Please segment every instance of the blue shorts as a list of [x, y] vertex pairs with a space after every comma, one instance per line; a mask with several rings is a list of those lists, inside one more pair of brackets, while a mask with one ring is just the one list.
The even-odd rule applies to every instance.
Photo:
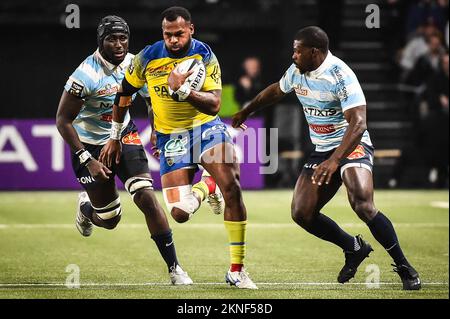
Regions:
[[157, 132], [157, 148], [161, 151], [160, 156], [160, 176], [179, 169], [194, 168], [197, 172], [200, 160], [203, 153], [217, 145], [227, 142], [233, 144], [232, 138], [228, 132], [225, 124], [217, 116], [215, 119], [200, 126], [181, 132], [166, 134]]

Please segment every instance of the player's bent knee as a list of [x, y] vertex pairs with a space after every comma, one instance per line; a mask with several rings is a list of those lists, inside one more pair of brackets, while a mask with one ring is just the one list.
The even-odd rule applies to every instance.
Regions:
[[375, 216], [377, 212], [373, 204], [369, 201], [361, 201], [355, 200], [357, 201], [352, 202], [351, 205], [353, 209], [357, 214], [359, 218], [365, 222], [372, 220]]
[[164, 188], [163, 191], [163, 195], [166, 206], [168, 210], [176, 221], [181, 223], [186, 221], [190, 219], [200, 206], [200, 202], [194, 195], [192, 191], [192, 185], [183, 185], [178, 187]]
[[134, 201], [134, 197], [140, 192], [144, 190], [153, 190], [153, 180], [150, 178], [146, 177], [142, 177], [136, 176], [138, 177], [132, 177], [128, 179], [125, 183], [125, 187], [127, 191], [131, 196]]
[[308, 227], [308, 225], [310, 225], [313, 220], [315, 215], [309, 210], [305, 208], [301, 207], [297, 207], [293, 206], [291, 210], [291, 216], [294, 222], [298, 224], [299, 226], [304, 227]]
[[104, 220], [102, 220], [102, 227], [106, 229], [111, 230], [115, 228], [116, 228], [121, 219], [121, 215], [118, 215], [110, 219]]
[[109, 229], [114, 229], [120, 221], [121, 217], [121, 208], [120, 199], [119, 197], [107, 205], [103, 207], [93, 207], [96, 216], [101, 222], [102, 227]]

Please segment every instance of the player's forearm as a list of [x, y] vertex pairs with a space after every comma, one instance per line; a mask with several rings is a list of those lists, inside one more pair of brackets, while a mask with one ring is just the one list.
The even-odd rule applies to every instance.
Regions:
[[71, 150], [75, 152], [83, 148], [84, 148], [72, 123], [77, 117], [82, 106], [82, 100], [78, 99], [67, 92], [63, 91], [58, 107], [56, 118], [56, 125], [58, 130], [60, 134], [71, 149]]
[[210, 115], [215, 115], [219, 112], [220, 108], [220, 101], [221, 103], [220, 95], [210, 92], [200, 92], [192, 90], [186, 100], [188, 102], [201, 112]]
[[367, 128], [365, 119], [361, 118], [354, 118], [349, 124], [347, 128], [342, 141], [339, 147], [333, 153], [332, 157], [338, 161], [343, 159], [350, 155], [361, 141], [363, 135]]
[[72, 124], [72, 121], [58, 116], [57, 118], [56, 125], [58, 130], [60, 134], [63, 138], [64, 140], [69, 146], [73, 152], [75, 152], [79, 150], [85, 148], [79, 139], [78, 135]]
[[130, 107], [124, 106], [122, 106], [120, 107], [116, 105], [113, 105], [112, 116], [112, 121], [118, 123], [123, 123], [127, 112], [129, 108]]
[[285, 95], [285, 93], [281, 91], [280, 87], [278, 82], [272, 84], [259, 93], [242, 111], [243, 112], [248, 115], [250, 115], [260, 110], [265, 107], [272, 105], [280, 101]]
[[132, 103], [132, 95], [140, 89], [134, 87], [124, 78], [118, 92], [117, 92], [114, 100], [114, 104], [112, 110], [112, 121], [116, 123], [123, 123], [127, 112]]

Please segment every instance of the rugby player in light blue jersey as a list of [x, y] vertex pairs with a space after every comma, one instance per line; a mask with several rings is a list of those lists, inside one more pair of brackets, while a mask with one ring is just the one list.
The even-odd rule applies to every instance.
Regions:
[[298, 31], [293, 42], [293, 62], [279, 82], [272, 84], [257, 95], [246, 108], [233, 116], [233, 127], [238, 127], [246, 120], [248, 116], [264, 107], [277, 103], [287, 94], [294, 90], [301, 104], [309, 126], [310, 136], [315, 148], [304, 167], [296, 184], [292, 204], [292, 219], [310, 233], [322, 239], [333, 243], [342, 248], [345, 254], [345, 264], [338, 276], [338, 282], [345, 283], [354, 277], [358, 267], [372, 250], [371, 246], [359, 236], [351, 236], [343, 230], [331, 219], [320, 212], [336, 193], [343, 182], [347, 189], [350, 205], [359, 217], [366, 223], [374, 237], [387, 251], [395, 262], [394, 269], [400, 276], [405, 290], [417, 290], [422, 288], [418, 273], [409, 263], [402, 252], [393, 226], [389, 219], [375, 207], [373, 200], [373, 185], [372, 172], [374, 151], [366, 125], [366, 100], [356, 75], [343, 61], [336, 57], [329, 51], [328, 36], [322, 29], [312, 26]]
[[[171, 282], [175, 285], [188, 285], [193, 283], [191, 279], [179, 264], [171, 231], [165, 213], [154, 195], [151, 177], [149, 173], [147, 158], [136, 127], [127, 113], [123, 130], [117, 133], [123, 145], [120, 163], [109, 168], [97, 160], [104, 145], [109, 139], [111, 132], [112, 107], [114, 102], [115, 95], [119, 88], [127, 68], [134, 56], [128, 52], [129, 28], [124, 19], [116, 16], [106, 16], [101, 21], [97, 30], [98, 49], [83, 61], [67, 81], [59, 105], [56, 118], [58, 130], [71, 149], [74, 173], [85, 192], [80, 193], [76, 221], [76, 227], [83, 236], [91, 236], [93, 225], [107, 229], [115, 229], [121, 218], [121, 209], [120, 198], [115, 184], [114, 175], [118, 176], [135, 203], [144, 214], [149, 231], [168, 267]], [[148, 91], [144, 86], [139, 92], [149, 105]]]

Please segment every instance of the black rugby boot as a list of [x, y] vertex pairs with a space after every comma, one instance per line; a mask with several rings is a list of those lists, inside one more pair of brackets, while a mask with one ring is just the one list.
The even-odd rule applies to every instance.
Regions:
[[418, 272], [411, 266], [403, 264], [401, 265], [396, 265], [392, 264], [393, 267], [394, 265], [394, 272], [396, 272], [400, 277], [402, 281], [403, 285], [403, 290], [420, 290], [421, 288], [421, 280], [420, 280]]
[[345, 264], [341, 270], [339, 274], [337, 279], [339, 283], [344, 283], [348, 281], [355, 276], [358, 267], [362, 262], [365, 258], [369, 257], [369, 255], [373, 250], [370, 244], [369, 244], [362, 239], [361, 235], [355, 236], [356, 240], [355, 246], [359, 245], [359, 249], [354, 251], [349, 252], [345, 252]]

